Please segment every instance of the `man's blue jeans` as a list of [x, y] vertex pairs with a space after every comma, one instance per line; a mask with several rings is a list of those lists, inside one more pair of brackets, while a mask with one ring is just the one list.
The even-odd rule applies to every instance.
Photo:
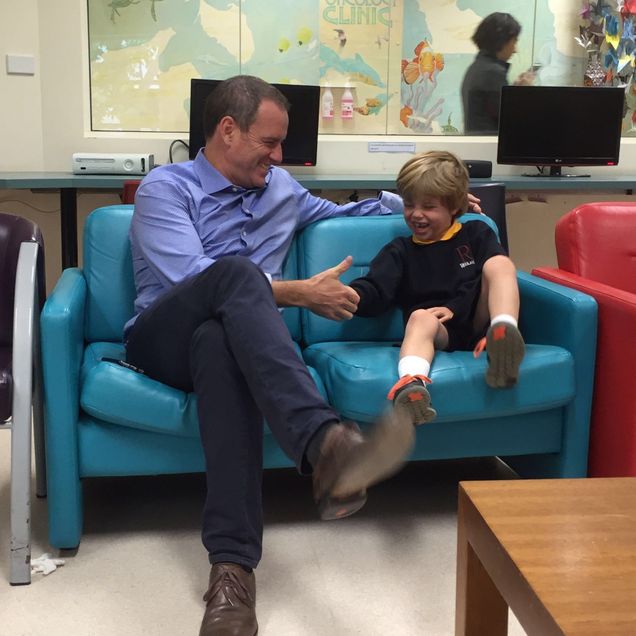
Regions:
[[264, 417], [281, 447], [303, 473], [307, 470], [305, 454], [309, 440], [323, 424], [339, 419], [333, 410], [326, 405], [304, 363], [297, 354], [288, 331], [276, 306], [269, 281], [251, 261], [241, 256], [229, 256], [220, 259], [203, 272], [176, 285], [140, 314], [130, 331], [127, 341], [127, 361], [144, 370], [148, 376], [178, 389], [196, 394], [201, 437], [206, 459], [207, 495], [204, 509], [202, 537], [212, 562], [228, 561], [255, 568], [261, 558], [263, 521], [261, 492], [263, 423]]

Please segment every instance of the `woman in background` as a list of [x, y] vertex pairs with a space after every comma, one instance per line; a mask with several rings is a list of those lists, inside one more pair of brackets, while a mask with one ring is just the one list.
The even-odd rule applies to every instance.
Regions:
[[[497, 134], [498, 130], [500, 94], [502, 86], [508, 85], [507, 74], [510, 65], [508, 61], [516, 51], [516, 47], [521, 28], [520, 23], [511, 15], [507, 13], [495, 12], [484, 18], [471, 38], [480, 51], [467, 71], [462, 82], [462, 98], [464, 114], [464, 129], [466, 134]], [[521, 74], [514, 84], [532, 84], [535, 74], [529, 71]]]

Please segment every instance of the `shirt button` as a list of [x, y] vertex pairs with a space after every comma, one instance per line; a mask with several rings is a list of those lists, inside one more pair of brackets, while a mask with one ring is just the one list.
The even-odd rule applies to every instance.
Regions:
[[247, 234], [247, 233], [244, 229], [241, 233], [241, 234], [244, 238]]

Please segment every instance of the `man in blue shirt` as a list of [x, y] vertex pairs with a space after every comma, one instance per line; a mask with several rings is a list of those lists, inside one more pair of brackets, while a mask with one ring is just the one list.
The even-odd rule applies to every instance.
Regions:
[[254, 569], [260, 560], [263, 524], [261, 494], [263, 417], [300, 472], [313, 474], [314, 494], [323, 520], [352, 515], [365, 503], [367, 487], [395, 471], [409, 451], [414, 435], [410, 421], [386, 420], [365, 437], [354, 425], [341, 423], [333, 410], [324, 402], [294, 346], [277, 307], [298, 306], [335, 320], [351, 319], [359, 300], [356, 292], [338, 279], [351, 263], [351, 257], [308, 280], [281, 281], [283, 262], [296, 231], [319, 219], [345, 215], [387, 214], [401, 209], [401, 200], [385, 192], [380, 199], [341, 205], [313, 196], [279, 166], [288, 123], [287, 100], [274, 87], [254, 77], [238, 76], [219, 84], [205, 106], [205, 145], [194, 161], [155, 168], [138, 188], [130, 235], [136, 288], [135, 315], [125, 327], [128, 361], [159, 381], [196, 394], [201, 437], [206, 459], [207, 495], [204, 509], [202, 537], [212, 565], [201, 634], [256, 634]]

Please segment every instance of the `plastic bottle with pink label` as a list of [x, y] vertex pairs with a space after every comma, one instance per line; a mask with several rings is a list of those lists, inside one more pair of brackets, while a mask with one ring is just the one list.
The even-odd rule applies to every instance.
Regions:
[[354, 102], [352, 93], [349, 87], [346, 87], [343, 93], [341, 100], [341, 114], [340, 112], [341, 119], [353, 119], [353, 114]]

